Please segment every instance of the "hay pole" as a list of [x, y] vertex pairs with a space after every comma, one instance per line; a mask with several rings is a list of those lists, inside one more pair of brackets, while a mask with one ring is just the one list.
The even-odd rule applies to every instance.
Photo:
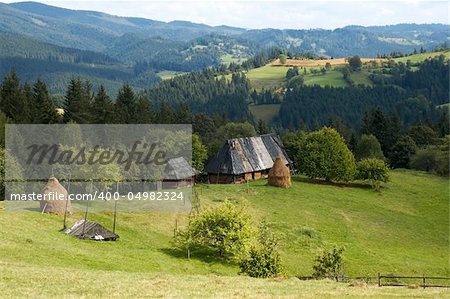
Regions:
[[[87, 199], [87, 202], [85, 211], [85, 215], [83, 224], [83, 228], [81, 236], [84, 238], [85, 230], [85, 229], [87, 218], [89, 206], [89, 199]], [[90, 192], [92, 194], [93, 183], [91, 179]]]
[[64, 212], [63, 229], [64, 231], [67, 227], [66, 228], [67, 211], [68, 203], [69, 199], [70, 185], [71, 178], [71, 174], [69, 174], [67, 189], [68, 198], [66, 198], [65, 208]]
[[[113, 233], [115, 234], [116, 223], [117, 213], [117, 201], [119, 200], [115, 200], [114, 209], [113, 226]], [[117, 181], [116, 186], [116, 191], [118, 195], [119, 193], [119, 184]]]

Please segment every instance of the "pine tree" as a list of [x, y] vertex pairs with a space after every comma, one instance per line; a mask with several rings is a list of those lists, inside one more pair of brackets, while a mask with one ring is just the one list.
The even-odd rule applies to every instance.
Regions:
[[40, 124], [53, 124], [59, 122], [59, 117], [50, 99], [47, 88], [46, 84], [41, 80], [37, 80], [33, 87], [33, 101], [34, 105], [33, 114], [33, 123]]
[[71, 80], [68, 87], [65, 98], [65, 105], [64, 122], [74, 121], [79, 124], [90, 123], [92, 118], [91, 110], [91, 85], [87, 80], [83, 85], [83, 82], [78, 78]]
[[153, 121], [153, 115], [152, 106], [149, 100], [144, 96], [139, 96], [137, 100], [136, 106], [137, 108], [136, 119], [136, 123], [141, 124], [151, 124]]
[[9, 75], [5, 76], [2, 86], [1, 93], [1, 100], [0, 107], [7, 117], [11, 119], [17, 123], [24, 123], [29, 122], [30, 118], [30, 104], [25, 97], [20, 86], [20, 81], [15, 71], [12, 71]]
[[102, 124], [113, 123], [114, 117], [114, 104], [110, 98], [106, 93], [106, 91], [103, 85], [101, 85], [96, 95], [93, 100], [91, 109], [92, 115], [92, 119], [93, 123], [98, 124]]
[[124, 84], [122, 88], [120, 89], [116, 100], [115, 109], [115, 115], [116, 123], [123, 124], [131, 124], [136, 123], [137, 109], [136, 97], [132, 89], [129, 84]]

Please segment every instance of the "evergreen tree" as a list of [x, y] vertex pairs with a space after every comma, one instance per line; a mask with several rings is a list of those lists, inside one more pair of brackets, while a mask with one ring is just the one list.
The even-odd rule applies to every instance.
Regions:
[[114, 104], [106, 93], [106, 91], [103, 85], [101, 85], [92, 103], [92, 107], [91, 109], [93, 117], [93, 123], [102, 124], [113, 123], [114, 117]]
[[40, 124], [54, 124], [59, 122], [59, 117], [57, 113], [55, 108], [52, 103], [49, 96], [46, 84], [42, 80], [37, 80], [33, 87], [33, 100], [34, 104], [33, 115], [33, 123]]
[[138, 96], [136, 107], [137, 110], [135, 122], [139, 124], [151, 124], [153, 121], [153, 115], [151, 103], [146, 97], [142, 96]]
[[408, 136], [402, 136], [394, 146], [390, 152], [389, 157], [390, 163], [393, 168], [409, 168], [409, 164], [411, 156], [416, 152], [416, 145], [413, 140], [413, 139]]
[[11, 73], [5, 76], [2, 86], [1, 93], [1, 100], [0, 107], [7, 117], [11, 119], [16, 123], [28, 123], [31, 118], [31, 103], [27, 100], [29, 100], [23, 92], [20, 86], [20, 81], [15, 71], [12, 71]]
[[136, 123], [137, 113], [137, 102], [135, 94], [133, 90], [129, 84], [124, 84], [122, 88], [119, 91], [116, 102], [115, 109], [116, 118], [116, 122], [120, 124], [131, 124]]
[[83, 84], [80, 78], [76, 78], [71, 80], [67, 89], [65, 97], [65, 103], [64, 122], [68, 122], [71, 120], [79, 124], [90, 123], [92, 119], [91, 108], [91, 84], [87, 81]]

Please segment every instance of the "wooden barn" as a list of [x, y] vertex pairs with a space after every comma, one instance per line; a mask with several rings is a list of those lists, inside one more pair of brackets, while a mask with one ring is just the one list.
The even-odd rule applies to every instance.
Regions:
[[280, 138], [274, 134], [268, 134], [257, 137], [236, 138], [227, 140], [224, 145], [214, 157], [210, 160], [205, 169], [208, 174], [208, 179], [210, 183], [241, 183], [250, 180], [254, 180], [262, 178], [266, 178], [276, 159], [280, 157], [283, 163], [290, 168], [292, 162], [288, 157]]
[[163, 179], [162, 186], [165, 189], [173, 189], [189, 187], [193, 186], [195, 182], [195, 177], [197, 173], [195, 169], [182, 157], [178, 157], [169, 160], [166, 166]]

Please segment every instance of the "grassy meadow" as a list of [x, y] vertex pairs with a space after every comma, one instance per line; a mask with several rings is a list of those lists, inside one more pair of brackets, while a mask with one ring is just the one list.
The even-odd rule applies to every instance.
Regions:
[[[346, 273], [352, 276], [375, 276], [379, 272], [384, 274], [449, 276], [449, 211], [448, 180], [420, 172], [396, 170], [392, 172], [392, 181], [379, 193], [361, 184], [343, 185], [329, 185], [311, 181], [303, 177], [295, 177], [293, 187], [286, 190], [267, 186], [264, 180], [252, 182], [248, 185], [196, 185], [203, 209], [215, 206], [228, 199], [238, 203], [251, 213], [255, 224], [262, 219], [266, 220], [280, 240], [280, 251], [285, 264], [286, 278], [263, 280], [237, 276], [239, 268], [236, 262], [223, 260], [206, 250], [193, 250], [191, 259], [187, 260], [185, 251], [176, 248], [172, 242], [175, 225], [181, 228], [186, 224], [187, 214], [157, 213], [118, 213], [117, 228], [120, 239], [116, 242], [82, 241], [61, 233], [62, 217], [30, 212], [14, 212], [5, 210], [4, 204], [0, 202], [0, 238], [0, 295], [19, 297], [25, 293], [33, 297], [57, 296], [64, 293], [68, 296], [105, 297], [141, 296], [198, 297], [271, 297], [275, 296], [348, 297], [374, 296], [435, 297], [443, 296], [449, 290], [366, 287], [350, 287], [346, 284], [323, 281], [300, 281], [291, 277], [311, 275], [315, 255], [334, 245], [345, 247], [344, 262]], [[111, 229], [112, 213], [90, 214], [89, 218]], [[83, 218], [82, 211], [69, 216], [69, 225]]]

